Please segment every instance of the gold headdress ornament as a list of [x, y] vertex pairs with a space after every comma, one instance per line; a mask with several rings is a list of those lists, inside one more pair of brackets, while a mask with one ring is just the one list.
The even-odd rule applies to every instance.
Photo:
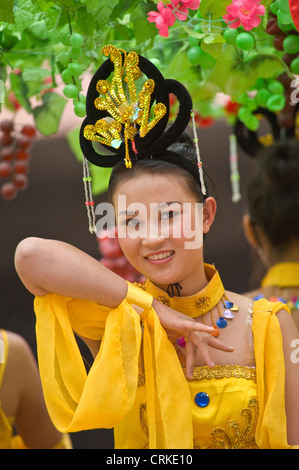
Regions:
[[[115, 148], [119, 148], [123, 141], [121, 135], [122, 128], [124, 127], [125, 157], [126, 165], [129, 169], [132, 165], [130, 159], [128, 141], [133, 141], [134, 137], [138, 130], [136, 126], [139, 125], [139, 133], [140, 137], [145, 137], [150, 130], [156, 125], [167, 112], [166, 104], [160, 103], [156, 103], [153, 109], [154, 117], [150, 120], [151, 97], [155, 87], [155, 83], [153, 79], [147, 79], [138, 95], [136, 89], [136, 81], [142, 76], [139, 66], [139, 57], [137, 53], [132, 51], [127, 54], [126, 52], [113, 46], [109, 45], [102, 48], [102, 53], [106, 56], [110, 56], [111, 61], [114, 65], [114, 74], [111, 83], [106, 80], [101, 79], [97, 81], [96, 88], [99, 94], [94, 103], [95, 108], [102, 111], [107, 111], [113, 120], [109, 122], [107, 118], [98, 119], [95, 124], [89, 124], [84, 127], [83, 134], [86, 139], [91, 141], [95, 141]], [[128, 97], [124, 90], [123, 81], [127, 84]], [[124, 54], [124, 64], [123, 61], [122, 54]]]

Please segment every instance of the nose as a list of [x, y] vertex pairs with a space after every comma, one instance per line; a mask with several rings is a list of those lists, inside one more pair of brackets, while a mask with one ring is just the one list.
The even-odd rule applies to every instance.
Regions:
[[163, 246], [165, 239], [165, 237], [163, 236], [159, 236], [156, 234], [153, 235], [149, 234], [148, 236], [143, 238], [142, 240], [142, 244], [144, 247], [151, 248], [158, 248]]

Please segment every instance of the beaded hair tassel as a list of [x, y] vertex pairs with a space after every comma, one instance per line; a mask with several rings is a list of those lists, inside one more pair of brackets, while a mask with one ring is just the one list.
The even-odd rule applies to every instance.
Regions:
[[202, 164], [198, 142], [198, 139], [196, 129], [195, 117], [195, 113], [192, 111], [191, 115], [194, 139], [193, 140], [195, 145], [197, 160], [197, 166], [199, 171], [199, 175], [201, 186], [201, 190], [203, 195], [206, 195], [206, 190], [203, 173]]
[[92, 195], [91, 180], [90, 172], [89, 169], [89, 165], [87, 160], [84, 155], [83, 158], [83, 180], [85, 195], [85, 202], [89, 224], [89, 230], [91, 234], [96, 233], [94, 203]]
[[234, 134], [230, 134], [230, 155], [229, 159], [230, 163], [230, 177], [232, 189], [232, 202], [238, 202], [241, 198], [240, 189], [239, 184], [240, 186], [240, 177], [238, 169], [238, 163], [237, 144], [236, 137]]

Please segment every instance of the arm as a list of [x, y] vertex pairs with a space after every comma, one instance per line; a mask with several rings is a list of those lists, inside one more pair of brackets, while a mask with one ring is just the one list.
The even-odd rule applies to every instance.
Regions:
[[127, 292], [127, 282], [123, 279], [105, 267], [95, 259], [78, 249], [66, 243], [54, 240], [48, 240], [32, 237], [24, 240], [18, 245], [15, 255], [15, 265], [19, 276], [25, 286], [33, 295], [40, 296], [50, 293], [54, 293], [68, 297], [77, 298], [93, 301], [105, 306], [113, 308], [117, 307], [126, 296]]
[[[59, 241], [36, 238], [27, 238], [18, 245], [15, 256], [15, 263], [16, 269], [23, 283], [29, 291], [38, 296], [54, 293], [68, 297], [79, 298], [96, 302], [107, 307], [115, 308], [127, 297], [128, 284], [123, 278], [114, 273], [90, 256], [74, 247]], [[163, 328], [176, 331], [179, 336], [183, 336], [201, 350], [209, 365], [213, 366], [210, 356], [208, 345], [228, 352], [234, 349], [211, 337], [208, 333], [213, 332], [213, 328], [194, 321], [193, 319], [171, 309], [154, 299], [153, 305]], [[98, 345], [88, 343], [85, 338], [83, 338], [94, 354], [97, 349]], [[193, 356], [190, 349], [188, 370], [192, 370]]]
[[299, 339], [299, 335], [298, 330], [291, 316], [285, 311], [283, 310], [277, 313], [277, 317], [279, 321], [282, 333], [285, 364], [285, 400], [287, 423], [287, 429], [288, 445], [299, 445], [299, 402], [298, 398], [299, 382], [299, 366], [298, 362], [294, 360], [294, 349], [292, 345], [295, 341]]
[[45, 404], [37, 366], [35, 359], [28, 345], [24, 339], [18, 335], [8, 332], [9, 348], [7, 367], [5, 373], [5, 379], [3, 385], [6, 399], [2, 406], [6, 405], [8, 415], [12, 410], [11, 405], [13, 405], [15, 417], [15, 423], [17, 430], [27, 447], [34, 449], [49, 449], [55, 446], [62, 439], [62, 434], [55, 428], [50, 419]]

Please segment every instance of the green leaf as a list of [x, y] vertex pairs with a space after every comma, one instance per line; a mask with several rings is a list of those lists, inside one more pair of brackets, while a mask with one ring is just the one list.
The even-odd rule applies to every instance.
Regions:
[[216, 19], [221, 17], [226, 13], [226, 9], [228, 5], [232, 3], [232, 1], [230, 0], [201, 0], [199, 8], [199, 11], [204, 19], [210, 16], [211, 16], [211, 19]]
[[182, 24], [183, 28], [189, 36], [195, 37], [197, 39], [203, 39], [206, 35], [206, 33], [200, 33], [196, 32], [191, 28], [184, 24]]
[[39, 39], [45, 40], [48, 39], [49, 35], [46, 23], [43, 19], [42, 21], [37, 21], [32, 24], [28, 27], [29, 31], [31, 31], [33, 35]]
[[76, 13], [76, 32], [77, 32], [83, 35], [88, 35], [92, 36], [95, 28], [96, 22], [96, 20], [91, 12], [88, 12], [85, 6], [80, 8], [79, 8]]
[[282, 63], [279, 58], [273, 55], [269, 55], [265, 54], [263, 55], [259, 54], [249, 61], [248, 62], [249, 66], [255, 69], [256, 74], [258, 78], [269, 78], [275, 76], [279, 72], [284, 72], [284, 67]]
[[222, 43], [218, 43], [208, 44], [203, 41], [202, 41], [200, 46], [202, 50], [203, 50], [211, 55], [214, 59], [218, 59], [220, 56], [223, 50], [223, 45]]
[[155, 24], [149, 22], [147, 19], [148, 12], [150, 11], [150, 7], [144, 3], [140, 3], [135, 9], [131, 16], [131, 20], [133, 24], [135, 38], [137, 45], [157, 35], [158, 31]]
[[209, 34], [204, 37], [203, 42], [206, 44], [210, 44], [225, 43], [225, 41], [224, 37], [220, 34]]
[[27, 112], [30, 113], [32, 112], [32, 108], [28, 97], [29, 95], [29, 90], [27, 85], [22, 76], [22, 74], [18, 74], [10, 73], [10, 76], [9, 76], [11, 87], [17, 99], [22, 107], [24, 107]]
[[0, 104], [5, 104], [5, 84], [3, 80], [1, 78], [0, 80]]
[[15, 23], [15, 17], [13, 12], [14, 0], [0, 0], [0, 21], [2, 22], [11, 23]]
[[36, 15], [37, 13], [36, 7], [32, 4], [31, 0], [20, 0], [15, 4], [14, 8], [14, 12], [16, 25], [19, 31], [21, 31], [32, 25], [38, 19]]
[[37, 129], [45, 136], [57, 133], [59, 126], [61, 117], [67, 100], [58, 94], [49, 92], [44, 94], [42, 98], [43, 104], [33, 109], [33, 113]]
[[23, 70], [23, 79], [26, 81], [31, 81], [42, 80], [47, 77], [51, 75], [51, 71], [37, 66], [25, 66]]
[[92, 191], [94, 195], [97, 195], [107, 191], [111, 173], [112, 172], [112, 168], [106, 168], [96, 167], [93, 165], [91, 165], [90, 170], [91, 175], [92, 179]]
[[261, 4], [263, 5], [267, 8], [270, 4], [274, 2], [274, 0], [261, 0]]
[[79, 137], [80, 127], [77, 127], [67, 133], [67, 140], [70, 147], [76, 158], [79, 162], [82, 162], [83, 157], [82, 156], [82, 152], [79, 141]]
[[[140, 2], [140, 0], [130, 0], [130, 2], [127, 2], [121, 1], [116, 5], [111, 13], [110, 17], [111, 21], [115, 21], [118, 19], [122, 20], [126, 14], [131, 14], [136, 7]], [[151, 5], [152, 10], [156, 10], [156, 6], [152, 4]]]
[[7, 78], [7, 69], [3, 62], [2, 64], [0, 61], [0, 79], [1, 79], [5, 82]]
[[[92, 180], [91, 182], [92, 186], [92, 191], [95, 196], [104, 192], [107, 191], [112, 168], [103, 168], [92, 165], [90, 165], [90, 172]], [[82, 152], [79, 141], [79, 136], [80, 128], [76, 128], [67, 133], [67, 140], [70, 147], [72, 151], [78, 162], [82, 162], [83, 157], [82, 156]]]
[[250, 61], [245, 62], [242, 54], [233, 46], [226, 45], [223, 51], [209, 77], [209, 82], [217, 86], [220, 91], [230, 96], [233, 101], [237, 99], [240, 95], [244, 93], [254, 85], [257, 78], [257, 74], [255, 68], [250, 65]]
[[185, 84], [189, 89], [189, 85], [195, 83], [197, 87], [199, 82], [197, 68], [193, 67], [188, 60], [187, 55], [187, 50], [182, 49], [176, 53], [170, 63], [166, 68], [163, 74], [165, 77], [175, 79]]
[[111, 21], [110, 16], [113, 10], [118, 4], [120, 0], [111, 0], [103, 2], [99, 2], [98, 0], [89, 0], [86, 4], [87, 12], [91, 13], [96, 19], [97, 28], [104, 30], [106, 30]]

